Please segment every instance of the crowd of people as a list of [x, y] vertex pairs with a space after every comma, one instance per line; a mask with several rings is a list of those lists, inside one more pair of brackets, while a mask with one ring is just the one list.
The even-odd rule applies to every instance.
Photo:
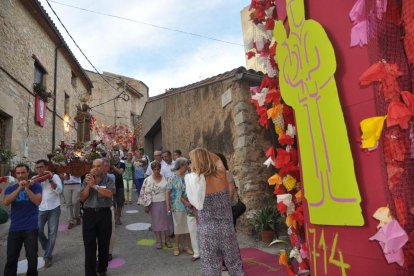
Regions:
[[[184, 158], [180, 150], [170, 151], [155, 151], [152, 163], [142, 148], [133, 152], [114, 151], [109, 158], [97, 159], [93, 161], [92, 168], [89, 173], [81, 177], [65, 173], [55, 174], [49, 170], [47, 160], [38, 160], [35, 165], [36, 175], [29, 179], [30, 169], [26, 164], [18, 164], [14, 169], [15, 180], [4, 192], [4, 206], [11, 206], [10, 226], [7, 244], [7, 259], [3, 275], [16, 275], [18, 260], [22, 246], [24, 245], [28, 262], [27, 275], [37, 275], [38, 240], [44, 253], [45, 268], [49, 268], [53, 263], [53, 251], [57, 235], [61, 210], [61, 198], [67, 209], [69, 230], [81, 223], [85, 254], [85, 275], [106, 275], [108, 263], [112, 258], [115, 236], [115, 226], [121, 224], [123, 206], [132, 203], [134, 189], [137, 194], [138, 202], [151, 217], [151, 229], [155, 236], [155, 249], [172, 248], [173, 255], [177, 256], [184, 252], [192, 256], [191, 261], [201, 260], [200, 264], [203, 275], [220, 275], [222, 268], [228, 269], [230, 275], [244, 275], [235, 229], [237, 217], [232, 211], [231, 206], [236, 204], [238, 199], [234, 179], [228, 168], [226, 158], [220, 153], [216, 154], [202, 148], [193, 149], [189, 154], [190, 159]], [[175, 238], [175, 243], [171, 243], [171, 238]]]

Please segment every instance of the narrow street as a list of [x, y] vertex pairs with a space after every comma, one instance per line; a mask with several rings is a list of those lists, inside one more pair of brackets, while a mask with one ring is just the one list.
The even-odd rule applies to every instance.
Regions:
[[[148, 229], [150, 221], [150, 217], [144, 211], [142, 207], [135, 204], [126, 206], [122, 220], [123, 224], [116, 227], [116, 243], [114, 248], [113, 259], [108, 268], [108, 275], [121, 275], [125, 276], [130, 275], [185, 275], [192, 276], [201, 274], [199, 261], [191, 262], [191, 256], [183, 253], [176, 257], [172, 255], [172, 249], [165, 248], [161, 250], [157, 250], [154, 245], [154, 236]], [[63, 205], [61, 208], [62, 212], [60, 218], [60, 227], [53, 255], [53, 265], [49, 268], [39, 268], [39, 275], [51, 276], [68, 275], [84, 275], [84, 253], [82, 237], [82, 226], [77, 226], [71, 230], [67, 230], [66, 218], [67, 214], [66, 209]], [[10, 222], [0, 225], [0, 271], [3, 272], [6, 258], [6, 249], [7, 233]], [[277, 252], [276, 248], [263, 248], [264, 244], [256, 242], [254, 239], [243, 234], [238, 234], [239, 244], [241, 248], [252, 247], [262, 247], [261, 249], [275, 253]], [[145, 230], [128, 230], [132, 224], [139, 227]], [[25, 253], [23, 248], [20, 255], [20, 260], [25, 260]], [[274, 257], [274, 265], [278, 264], [276, 254]], [[39, 257], [43, 254], [39, 243]], [[19, 272], [21, 265], [19, 261], [19, 266], [18, 275], [25, 275]], [[39, 258], [39, 264], [42, 264], [42, 258]], [[229, 275], [226, 271], [221, 275]]]

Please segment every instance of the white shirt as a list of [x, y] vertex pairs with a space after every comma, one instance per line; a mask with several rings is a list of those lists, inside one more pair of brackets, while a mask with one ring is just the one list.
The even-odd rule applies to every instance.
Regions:
[[60, 194], [62, 191], [62, 184], [61, 180], [58, 175], [54, 174], [52, 178], [53, 182], [56, 184], [56, 188], [54, 189], [53, 190], [49, 181], [51, 180], [47, 180], [43, 182], [41, 182], [42, 190], [42, 200], [40, 205], [39, 206], [39, 210], [41, 211], [45, 211], [54, 209], [60, 206]]
[[81, 177], [78, 177], [71, 175], [69, 176], [69, 180], [64, 180], [64, 184], [81, 184], [82, 180], [81, 182]]
[[172, 175], [173, 177], [173, 172], [171, 171], [174, 167], [175, 166], [175, 162], [173, 159], [172, 162], [169, 164], [168, 164], [163, 160], [161, 163], [161, 174], [168, 180]]

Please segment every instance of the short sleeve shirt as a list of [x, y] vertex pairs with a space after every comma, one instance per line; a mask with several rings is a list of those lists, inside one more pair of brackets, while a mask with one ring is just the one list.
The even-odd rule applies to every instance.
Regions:
[[[124, 187], [123, 184], [123, 179], [122, 174], [118, 174], [114, 172], [115, 178], [115, 183], [116, 189], [122, 189]], [[119, 169], [123, 169], [125, 172], [125, 164], [121, 162], [119, 162], [114, 166]]]
[[[38, 220], [39, 210], [38, 206], [33, 203], [29, 198], [24, 188], [19, 193], [16, 198], [11, 205], [11, 223], [9, 231], [12, 232], [16, 231], [29, 230], [33, 230], [38, 229]], [[29, 189], [35, 194], [41, 194], [42, 192], [41, 183], [34, 183]], [[19, 184], [15, 184], [8, 187], [5, 191], [5, 195], [8, 195], [14, 192], [18, 188]]]
[[[88, 198], [86, 200], [83, 205], [86, 208], [100, 208], [111, 207], [112, 205], [112, 200], [111, 196], [110, 198], [104, 196], [100, 194], [94, 189], [90, 189]], [[114, 178], [109, 177], [107, 174], [104, 174], [101, 182], [97, 184], [97, 185], [105, 187], [115, 194], [115, 187]], [[85, 180], [82, 186], [81, 191], [86, 187], [86, 182]]]
[[170, 198], [171, 210], [174, 211], [186, 211], [185, 205], [182, 203], [181, 198], [185, 191], [185, 183], [184, 178], [178, 176], [174, 174], [173, 176], [169, 178], [168, 182], [165, 188], [167, 190], [171, 190], [170, 194]]

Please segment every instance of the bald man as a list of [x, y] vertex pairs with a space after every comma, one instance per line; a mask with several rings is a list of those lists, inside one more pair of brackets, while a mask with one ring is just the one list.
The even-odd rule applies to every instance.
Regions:
[[[84, 210], [82, 231], [85, 251], [85, 276], [106, 275], [108, 260], [109, 244], [112, 232], [112, 216], [110, 208], [112, 205], [112, 198], [115, 191], [115, 184], [113, 178], [108, 177], [104, 167], [104, 163], [102, 159], [97, 159], [93, 161], [93, 165], [90, 173], [86, 175], [80, 195], [80, 201], [83, 202]], [[98, 244], [98, 267], [96, 267], [96, 254]]]

